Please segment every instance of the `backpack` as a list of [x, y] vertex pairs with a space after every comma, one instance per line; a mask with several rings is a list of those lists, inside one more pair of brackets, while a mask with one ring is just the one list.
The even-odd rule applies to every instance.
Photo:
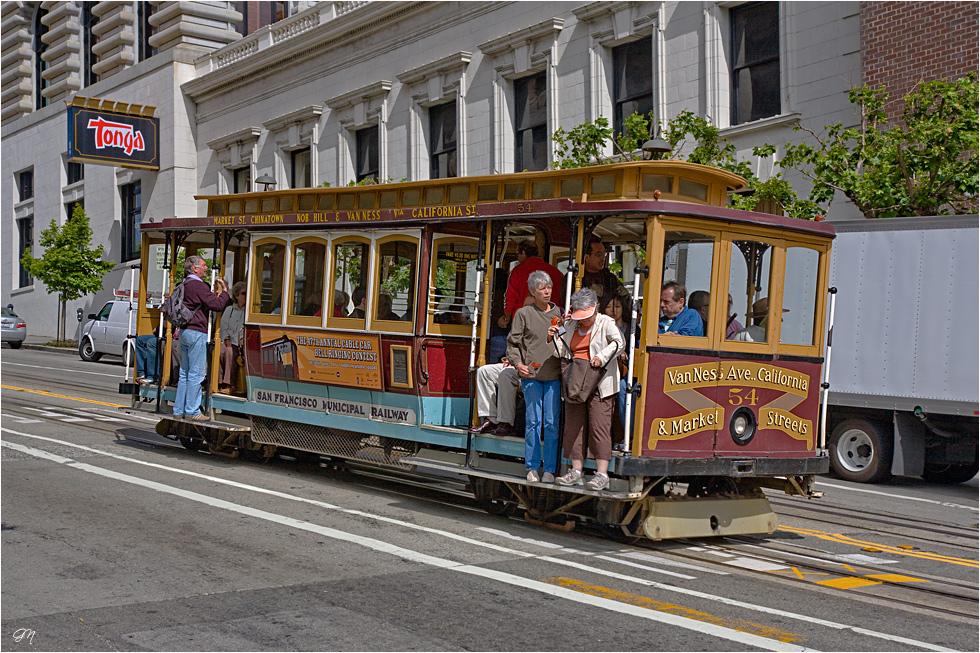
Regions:
[[184, 302], [185, 292], [185, 282], [176, 285], [170, 295], [165, 300], [161, 308], [164, 318], [175, 327], [181, 329], [185, 328], [191, 321], [195, 315], [196, 311], [188, 307]]

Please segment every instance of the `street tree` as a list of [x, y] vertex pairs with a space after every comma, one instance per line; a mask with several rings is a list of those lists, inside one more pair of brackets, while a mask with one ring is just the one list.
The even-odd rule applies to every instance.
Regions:
[[59, 311], [60, 318], [58, 340], [65, 341], [66, 306], [68, 302], [99, 291], [103, 288], [103, 275], [114, 269], [114, 263], [102, 260], [104, 249], [103, 244], [91, 250], [92, 231], [89, 225], [89, 219], [80, 204], [76, 204], [71, 218], [61, 227], [53, 218], [48, 228], [41, 233], [40, 243], [45, 249], [40, 258], [34, 258], [29, 251], [23, 254], [22, 261], [27, 272], [44, 283], [49, 294], [58, 293], [60, 302]]
[[[671, 147], [670, 153], [653, 154], [654, 158], [682, 160], [717, 167], [740, 175], [748, 181], [751, 192], [732, 197], [732, 207], [744, 210], [754, 210], [764, 201], [774, 202], [786, 215], [803, 219], [819, 219], [823, 211], [814, 201], [799, 198], [789, 182], [777, 170], [766, 180], [760, 179], [755, 173], [751, 162], [738, 157], [735, 145], [722, 136], [719, 128], [688, 110], [659, 125], [659, 132]], [[652, 113], [647, 116], [635, 113], [624, 119], [623, 131], [614, 135], [605, 118], [601, 117], [568, 130], [558, 129], [553, 136], [557, 156], [555, 167], [561, 169], [611, 163], [615, 160], [626, 161], [642, 159], [641, 145], [653, 131], [651, 125], [653, 118]], [[762, 158], [772, 157], [776, 150], [775, 146], [764, 144], [753, 148], [753, 155]], [[602, 154], [610, 142], [615, 152], [614, 159]]]
[[797, 170], [813, 182], [809, 200], [828, 205], [839, 191], [868, 218], [976, 213], [978, 205], [978, 75], [971, 73], [953, 82], [942, 80], [920, 83], [903, 99], [904, 105], [900, 121], [889, 122], [885, 109], [889, 95], [884, 88], [873, 89], [866, 86], [852, 89], [847, 96], [859, 109], [860, 120], [856, 126], [845, 127], [840, 123], [826, 127], [820, 133], [801, 125], [794, 128], [809, 135], [813, 141], [788, 146], [780, 166]]

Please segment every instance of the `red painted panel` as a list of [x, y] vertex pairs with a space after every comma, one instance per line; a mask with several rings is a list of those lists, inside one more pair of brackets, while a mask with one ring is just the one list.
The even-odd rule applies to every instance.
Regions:
[[469, 367], [470, 343], [469, 339], [428, 337], [422, 340], [425, 344], [423, 355], [423, 367], [429, 376], [427, 385], [422, 388], [422, 395], [429, 396], [465, 397], [469, 394]]

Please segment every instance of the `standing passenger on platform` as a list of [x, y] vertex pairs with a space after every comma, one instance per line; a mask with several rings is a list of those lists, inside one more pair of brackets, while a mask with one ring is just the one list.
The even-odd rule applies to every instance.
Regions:
[[[544, 270], [534, 270], [528, 278], [527, 285], [534, 302], [517, 310], [508, 340], [508, 357], [519, 373], [526, 404], [525, 461], [528, 481], [552, 483], [557, 467], [559, 433], [558, 425], [561, 403], [559, 375], [559, 363], [549, 328], [561, 319], [560, 310], [551, 300], [554, 281]], [[544, 478], [537, 472], [543, 461]], [[542, 428], [544, 445], [542, 453]]]
[[603, 374], [588, 400], [584, 403], [565, 402], [565, 421], [563, 442], [565, 457], [572, 459], [572, 469], [558, 479], [558, 484], [565, 486], [584, 485], [583, 467], [586, 457], [596, 460], [596, 473], [586, 485], [590, 490], [603, 490], [609, 486], [608, 469], [612, 454], [612, 419], [619, 382], [619, 373], [616, 358], [624, 348], [623, 336], [611, 317], [597, 312], [597, 296], [590, 288], [583, 288], [571, 297], [571, 318], [563, 335], [558, 339], [559, 326], [555, 325], [549, 329], [549, 336], [556, 338], [563, 355], [590, 361], [592, 368], [603, 368]]
[[175, 420], [184, 418], [195, 421], [207, 421], [208, 417], [200, 412], [201, 400], [201, 383], [206, 377], [208, 316], [210, 312], [224, 309], [230, 302], [226, 281], [216, 278], [216, 288], [220, 292], [213, 292], [201, 278], [207, 273], [207, 263], [201, 256], [193, 255], [185, 258], [184, 305], [196, 312], [187, 327], [180, 329], [179, 338], [181, 353], [181, 363], [173, 413]]
[[498, 325], [503, 328], [507, 327], [516, 311], [527, 304], [527, 299], [530, 293], [528, 289], [528, 281], [531, 274], [535, 271], [545, 271], [551, 279], [553, 291], [552, 296], [557, 299], [561, 297], [561, 292], [563, 276], [559, 270], [542, 259], [538, 255], [538, 248], [532, 240], [524, 240], [518, 246], [518, 253], [517, 258], [519, 263], [511, 272], [505, 297], [504, 313], [498, 320]]
[[582, 278], [581, 288], [588, 288], [595, 292], [599, 306], [604, 306], [614, 296], [620, 298], [623, 306], [623, 315], [630, 315], [632, 310], [632, 297], [629, 291], [615, 274], [606, 267], [606, 247], [598, 238], [593, 236], [584, 257], [584, 265], [585, 271]]

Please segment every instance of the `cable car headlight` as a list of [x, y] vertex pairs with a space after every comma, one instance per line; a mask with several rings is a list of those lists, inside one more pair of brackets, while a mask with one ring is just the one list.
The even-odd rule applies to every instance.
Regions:
[[737, 409], [733, 414], [730, 421], [729, 428], [732, 438], [737, 445], [743, 446], [748, 444], [753, 438], [757, 429], [757, 418], [750, 408], [744, 406]]

